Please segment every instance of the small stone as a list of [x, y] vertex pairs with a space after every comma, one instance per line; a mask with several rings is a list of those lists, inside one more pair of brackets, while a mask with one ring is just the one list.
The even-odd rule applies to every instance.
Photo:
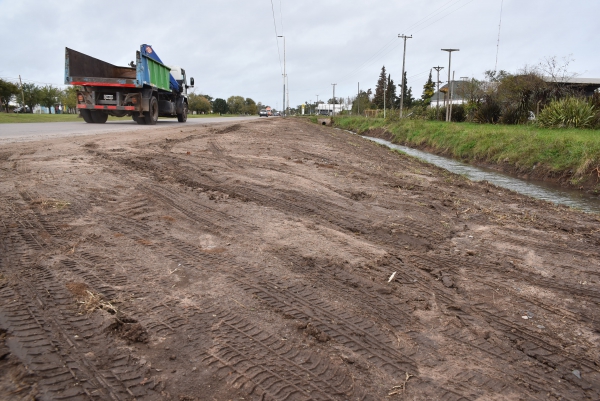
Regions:
[[542, 325], [537, 325], [537, 328], [542, 329], [544, 329], [546, 327]]
[[581, 379], [581, 374], [579, 370], [574, 370], [573, 369], [572, 374], [575, 376], [579, 379]]
[[530, 318], [527, 316], [522, 316], [521, 315], [522, 319], [527, 320]]
[[168, 358], [171, 360], [175, 360], [176, 359], [176, 355], [172, 355]]

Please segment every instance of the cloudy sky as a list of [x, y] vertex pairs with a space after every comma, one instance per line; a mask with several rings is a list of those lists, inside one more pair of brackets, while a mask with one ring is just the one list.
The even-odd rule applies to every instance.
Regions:
[[[143, 42], [151, 44], [166, 64], [183, 66], [196, 83], [195, 92], [223, 98], [235, 95], [249, 97], [278, 108], [282, 102], [283, 41], [275, 35], [285, 35], [286, 71], [288, 75], [291, 107], [307, 101], [326, 100], [332, 97], [332, 84], [336, 83], [336, 96], [348, 97], [356, 94], [358, 82], [362, 89], [374, 88], [383, 64], [398, 84], [402, 69], [402, 41], [397, 34], [414, 35], [407, 42], [406, 67], [409, 85], [418, 98], [432, 66], [443, 66], [441, 81], [447, 80], [448, 56], [441, 48], [458, 48], [461, 52], [453, 53], [452, 68], [458, 77], [483, 78], [483, 71], [495, 68], [498, 53], [497, 68], [514, 72], [527, 65], [535, 65], [549, 57], [571, 60], [568, 70], [582, 77], [600, 78], [600, 54], [598, 50], [600, 5], [598, 0], [404, 0], [304, 0], [210, 1], [108, 0], [98, 1], [76, 0], [47, 1], [33, 0], [0, 0], [0, 25], [4, 34], [0, 46], [0, 78], [16, 80], [20, 74], [24, 81], [63, 86], [64, 48], [68, 47], [117, 65], [125, 65], [135, 58], [135, 52]], [[497, 48], [500, 18], [501, 24], [499, 52]]]

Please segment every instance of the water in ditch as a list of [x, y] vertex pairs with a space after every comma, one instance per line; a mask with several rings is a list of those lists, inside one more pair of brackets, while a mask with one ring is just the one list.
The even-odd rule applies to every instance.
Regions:
[[393, 144], [391, 142], [377, 138], [362, 136], [365, 138], [388, 147], [402, 152], [448, 170], [454, 173], [462, 175], [474, 181], [487, 181], [496, 185], [522, 194], [554, 203], [569, 206], [590, 213], [600, 213], [600, 199], [599, 197], [577, 191], [565, 189], [542, 181], [526, 180], [514, 177], [489, 169], [474, 166], [449, 158], [436, 155], [404, 146]]

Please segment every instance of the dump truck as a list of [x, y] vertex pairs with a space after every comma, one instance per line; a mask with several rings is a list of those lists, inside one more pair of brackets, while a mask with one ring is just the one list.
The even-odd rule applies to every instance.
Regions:
[[136, 61], [130, 63], [128, 67], [117, 66], [65, 47], [65, 84], [79, 86], [77, 93], [77, 108], [86, 123], [105, 123], [109, 115], [119, 117], [129, 116], [139, 124], [155, 125], [159, 117], [177, 117], [178, 121], [183, 123], [187, 120], [188, 108], [187, 89], [194, 87], [194, 78], [188, 86], [185, 69], [175, 66], [166, 66], [150, 45], [142, 44], [136, 54]]

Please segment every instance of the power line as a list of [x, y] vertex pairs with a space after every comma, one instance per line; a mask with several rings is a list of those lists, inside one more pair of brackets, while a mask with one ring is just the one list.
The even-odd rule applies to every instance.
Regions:
[[284, 35], [284, 29], [282, 13], [282, 5], [281, 0], [279, 1], [280, 5], [280, 17], [281, 23], [282, 35]]
[[283, 70], [281, 62], [281, 57], [278, 40], [278, 36], [275, 17], [274, 9], [273, 0], [271, 0], [272, 12], [273, 19], [275, 32], [275, 37], [277, 45], [278, 54], [280, 66], [280, 69], [282, 72], [283, 75]]
[[[393, 38], [379, 49], [379, 50], [372, 55], [368, 57], [356, 68], [341, 78], [338, 82], [345, 82], [353, 78], [366, 67], [370, 65], [377, 60], [382, 58], [397, 48], [400, 44]], [[410, 30], [410, 28], [420, 26], [428, 20], [456, 5], [463, 0], [451, 0], [446, 3], [424, 18], [411, 25], [406, 31]], [[415, 31], [413, 31], [413, 34], [420, 32], [468, 5], [476, 0], [471, 0], [466, 3], [453, 10], [448, 12], [439, 18]], [[390, 45], [394, 45], [391, 48]]]
[[499, 50], [500, 39], [501, 27], [502, 20], [503, 4], [503, 0], [502, 0], [501, 4], [500, 17], [498, 34], [497, 47], [496, 61], [494, 71], [497, 71], [498, 60]]

